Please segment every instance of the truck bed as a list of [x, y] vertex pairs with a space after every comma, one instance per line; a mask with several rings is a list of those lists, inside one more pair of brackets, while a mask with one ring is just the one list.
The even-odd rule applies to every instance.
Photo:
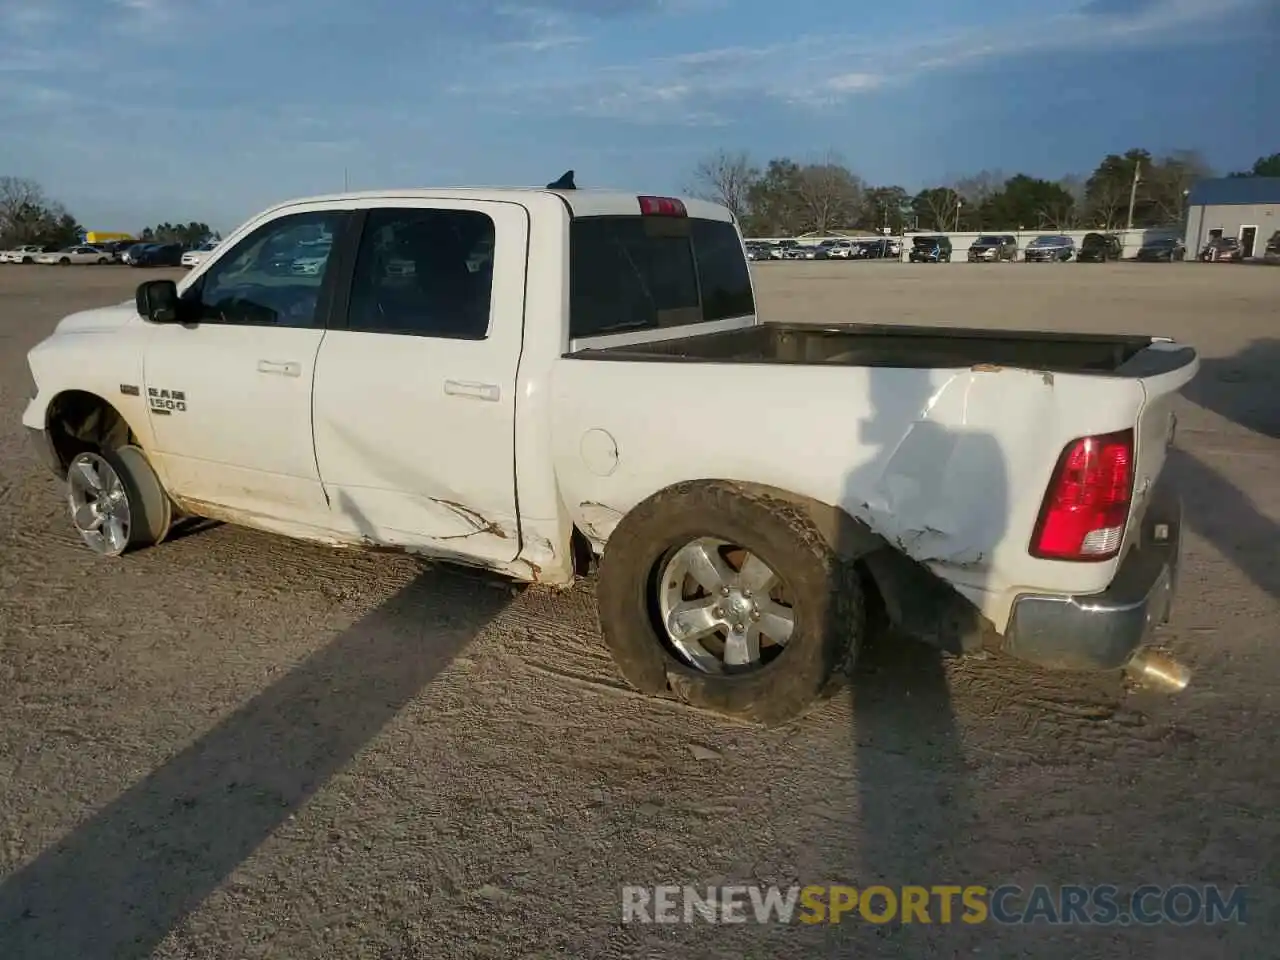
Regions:
[[1194, 356], [1194, 351], [1175, 350], [1143, 353], [1157, 338], [1134, 335], [1069, 333], [863, 324], [818, 325], [770, 322], [741, 328], [610, 347], [580, 350], [567, 356], [582, 359], [709, 363], [753, 363], [915, 368], [958, 368], [985, 365], [1016, 367], [1060, 373], [1103, 374], [1122, 376], [1148, 376], [1178, 368]]

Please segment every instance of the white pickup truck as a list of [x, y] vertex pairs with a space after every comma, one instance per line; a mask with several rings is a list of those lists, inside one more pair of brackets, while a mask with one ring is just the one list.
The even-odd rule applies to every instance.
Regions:
[[163, 539], [176, 517], [197, 515], [327, 544], [393, 548], [499, 571], [515, 579], [564, 586], [595, 569], [602, 633], [622, 673], [637, 688], [767, 724], [790, 720], [842, 684], [873, 614], [956, 655], [996, 650], [1056, 669], [1161, 670], [1148, 652], [1151, 630], [1168, 617], [1179, 553], [1181, 502], [1161, 476], [1174, 428], [1173, 397], [1199, 368], [1194, 349], [1150, 337], [761, 321], [739, 230], [726, 208], [696, 200], [579, 190], [565, 181], [544, 189], [450, 189], [344, 194], [282, 204], [248, 221], [180, 281], [148, 280], [129, 303], [71, 315], [28, 354], [36, 389], [22, 420], [68, 492], [72, 522], [89, 548], [109, 557]]

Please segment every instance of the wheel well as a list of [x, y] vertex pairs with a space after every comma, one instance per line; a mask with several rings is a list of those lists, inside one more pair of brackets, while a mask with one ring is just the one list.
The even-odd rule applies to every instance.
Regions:
[[570, 548], [574, 576], [579, 577], [586, 577], [591, 575], [595, 570], [598, 560], [590, 541], [578, 527], [574, 524], [570, 540]]
[[73, 458], [83, 452], [117, 448], [137, 441], [126, 419], [109, 402], [94, 394], [83, 391], [67, 391], [57, 396], [50, 404], [46, 417], [48, 435], [64, 473]]
[[868, 614], [892, 624], [901, 631], [948, 652], [958, 654], [978, 650], [991, 640], [993, 628], [970, 602], [924, 565], [907, 556], [861, 521], [840, 507], [769, 485], [739, 482], [739, 486], [785, 500], [803, 509], [828, 544], [856, 570], [866, 592]]

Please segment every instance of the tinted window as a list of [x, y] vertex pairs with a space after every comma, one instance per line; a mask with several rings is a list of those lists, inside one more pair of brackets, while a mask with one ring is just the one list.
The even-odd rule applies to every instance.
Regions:
[[348, 328], [370, 332], [406, 334], [461, 339], [484, 339], [488, 332], [495, 228], [492, 219], [477, 211], [383, 208], [369, 212], [358, 253], [348, 315]]
[[[212, 265], [193, 290], [200, 303], [202, 319], [207, 322], [304, 327], [321, 325], [319, 306], [321, 289], [328, 273], [331, 246], [344, 214], [333, 210], [284, 216], [257, 229]], [[158, 247], [154, 253], [175, 252], [172, 246], [166, 251]]]
[[581, 337], [624, 330], [647, 329], [698, 323], [753, 314], [755, 310], [748, 267], [737, 231], [729, 222], [679, 218], [622, 216], [580, 218], [572, 221], [570, 267], [571, 303], [570, 336]]
[[701, 289], [703, 320], [708, 321], [752, 315], [755, 310], [749, 267], [744, 257], [737, 231], [732, 224], [720, 221], [692, 220], [692, 237]]

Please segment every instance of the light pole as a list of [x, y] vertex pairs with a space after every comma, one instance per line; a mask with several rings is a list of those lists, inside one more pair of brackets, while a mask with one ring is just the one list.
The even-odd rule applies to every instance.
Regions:
[[1126, 231], [1132, 231], [1133, 227], [1133, 220], [1137, 189], [1141, 179], [1141, 165], [1140, 161], [1135, 161], [1135, 167], [1129, 200]]

